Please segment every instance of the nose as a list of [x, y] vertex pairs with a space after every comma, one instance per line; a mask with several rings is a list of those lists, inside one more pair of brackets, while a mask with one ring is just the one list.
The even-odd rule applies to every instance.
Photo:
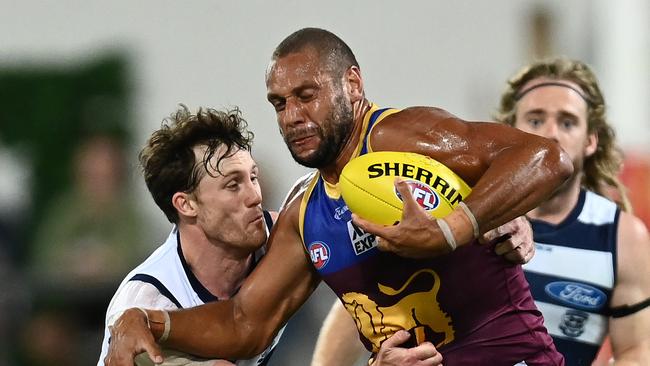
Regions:
[[291, 125], [299, 124], [304, 122], [303, 112], [302, 105], [294, 98], [287, 98], [284, 109], [281, 115], [281, 121], [284, 126]]
[[544, 124], [543, 135], [545, 137], [555, 141], [558, 141], [559, 126], [559, 122], [557, 119], [553, 118]]
[[248, 182], [245, 189], [246, 190], [245, 195], [245, 205], [248, 207], [252, 207], [260, 205], [262, 202], [262, 196], [260, 186], [257, 184], [252, 182]]

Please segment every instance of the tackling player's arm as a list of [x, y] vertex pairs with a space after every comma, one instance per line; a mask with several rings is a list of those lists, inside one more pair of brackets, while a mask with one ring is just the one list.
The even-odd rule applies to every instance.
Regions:
[[[194, 308], [170, 312], [170, 334], [164, 346], [204, 357], [235, 359], [248, 358], [260, 353], [268, 346], [277, 332], [314, 291], [320, 280], [303, 249], [298, 227], [298, 217], [300, 200], [296, 199], [280, 215], [269, 239], [269, 251], [242, 285], [236, 296], [229, 300], [213, 302]], [[107, 366], [132, 365], [132, 355], [146, 350], [153, 357], [161, 354], [146, 336], [151, 333], [142, 331], [145, 321], [140, 311], [130, 311], [123, 315], [131, 318], [116, 323], [107, 359]], [[151, 329], [154, 339], [159, 339], [164, 329], [164, 315], [161, 311], [148, 310]]]
[[614, 357], [617, 365], [646, 365], [650, 363], [650, 307], [647, 303], [650, 299], [650, 236], [648, 231], [640, 220], [629, 213], [621, 212], [617, 236], [618, 248], [617, 279], [611, 302], [614, 312], [609, 321], [609, 329]]
[[[440, 109], [425, 107], [413, 107], [388, 116], [374, 127], [370, 136], [370, 145], [373, 151], [408, 151], [430, 156], [450, 168], [472, 187], [472, 193], [464, 201], [475, 219], [481, 234], [528, 212], [542, 202], [571, 175], [573, 168], [570, 158], [559, 146], [551, 140], [525, 133], [514, 128], [499, 124], [483, 122], [465, 122]], [[449, 249], [441, 228], [415, 204], [410, 204], [407, 196], [402, 221], [397, 225], [385, 227], [354, 218], [362, 228], [388, 241], [387, 249], [399, 252], [399, 248], [418, 247], [402, 254], [415, 257], [442, 254]], [[462, 245], [471, 242], [475, 238], [473, 225], [470, 216], [459, 207], [444, 219], [449, 226], [457, 244]], [[408, 189], [397, 183], [395, 188], [410, 196]], [[428, 233], [421, 232], [424, 227]]]

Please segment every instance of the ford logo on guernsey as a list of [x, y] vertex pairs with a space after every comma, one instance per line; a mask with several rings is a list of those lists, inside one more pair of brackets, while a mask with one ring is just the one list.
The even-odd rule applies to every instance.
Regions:
[[313, 264], [316, 269], [319, 270], [326, 266], [329, 260], [330, 256], [330, 249], [325, 243], [321, 242], [314, 242], [309, 245], [309, 253]]
[[594, 287], [585, 284], [565, 281], [551, 282], [545, 286], [546, 293], [553, 298], [563, 303], [587, 310], [596, 310], [601, 308], [607, 303], [607, 297], [605, 293]]
[[[414, 180], [405, 180], [414, 198], [419, 205], [428, 211], [433, 210], [439, 206], [440, 200], [436, 192], [428, 185], [418, 181]], [[403, 201], [400, 193], [395, 188], [395, 193], [399, 199]]]

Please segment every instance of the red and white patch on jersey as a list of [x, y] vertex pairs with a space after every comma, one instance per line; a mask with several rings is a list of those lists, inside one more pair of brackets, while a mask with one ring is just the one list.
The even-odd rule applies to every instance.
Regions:
[[309, 253], [313, 264], [316, 269], [321, 269], [326, 266], [329, 260], [330, 256], [330, 249], [325, 243], [321, 242], [314, 242], [309, 245]]

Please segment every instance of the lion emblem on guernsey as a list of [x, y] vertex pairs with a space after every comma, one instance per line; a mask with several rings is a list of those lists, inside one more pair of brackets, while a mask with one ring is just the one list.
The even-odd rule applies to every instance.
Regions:
[[419, 275], [430, 274], [433, 278], [433, 285], [430, 291], [412, 293], [405, 296], [392, 306], [384, 307], [378, 306], [377, 303], [364, 294], [352, 292], [344, 294], [341, 299], [347, 311], [352, 315], [359, 330], [365, 337], [372, 342], [373, 352], [377, 352], [382, 342], [401, 329], [409, 330], [413, 328], [423, 326], [428, 327], [431, 331], [445, 335], [444, 339], [435, 346], [438, 347], [454, 341], [454, 331], [450, 317], [441, 309], [436, 297], [440, 287], [439, 277], [435, 271], [428, 269], [424, 269], [413, 273], [400, 289], [396, 290], [378, 283], [379, 290], [384, 294], [394, 296], [401, 294], [412, 281]]

